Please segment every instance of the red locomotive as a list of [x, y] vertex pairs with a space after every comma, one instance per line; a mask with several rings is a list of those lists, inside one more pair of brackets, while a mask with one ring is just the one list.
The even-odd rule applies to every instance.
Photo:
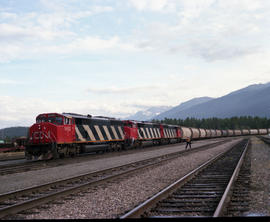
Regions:
[[124, 149], [132, 146], [140, 146], [143, 141], [152, 141], [154, 144], [169, 143], [174, 140], [179, 142], [181, 137], [180, 128], [175, 126], [164, 125], [144, 122], [128, 121], [124, 121], [113, 118], [98, 116], [93, 117], [90, 115], [83, 115], [71, 113], [65, 113], [61, 114], [55, 113], [45, 113], [37, 116], [36, 123], [31, 126], [29, 130], [29, 139], [26, 148], [26, 155], [27, 159], [44, 159], [57, 158], [67, 156], [74, 156], [80, 153], [91, 152], [117, 150]]
[[132, 147], [141, 146], [143, 142], [147, 141], [153, 144], [161, 144], [177, 142], [181, 142], [187, 138], [196, 139], [200, 139], [227, 136], [236, 136], [254, 134], [266, 134], [270, 132], [270, 129], [253, 130], [212, 130], [192, 128], [177, 126], [173, 125], [161, 124], [128, 120], [120, 120], [113, 118], [99, 116], [83, 115], [71, 113], [65, 113], [61, 114], [55, 113], [45, 113], [37, 116], [36, 123], [30, 127], [28, 141], [26, 146], [25, 153], [27, 159], [46, 159], [57, 158], [67, 156], [74, 156], [80, 153], [106, 151], [126, 149]]

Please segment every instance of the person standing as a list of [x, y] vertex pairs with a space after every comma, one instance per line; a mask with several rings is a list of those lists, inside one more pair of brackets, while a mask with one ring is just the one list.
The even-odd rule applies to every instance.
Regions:
[[185, 149], [187, 149], [188, 145], [191, 150], [191, 140], [189, 136], [186, 140], [186, 145]]

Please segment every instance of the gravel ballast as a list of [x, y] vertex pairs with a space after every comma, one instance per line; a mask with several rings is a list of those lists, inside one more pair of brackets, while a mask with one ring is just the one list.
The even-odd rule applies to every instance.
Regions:
[[50, 204], [48, 209], [36, 209], [31, 211], [37, 212], [35, 214], [25, 215], [20, 215], [20, 219], [56, 219], [103, 218], [116, 218], [120, 216], [156, 193], [171, 183], [175, 181], [203, 163], [229, 148], [241, 140], [238, 138], [228, 143], [217, 146], [217, 147], [183, 156], [157, 167], [149, 168], [117, 182], [108, 183], [88, 190], [89, 191], [78, 196], [74, 196], [72, 200], [61, 200], [62, 204]]
[[251, 150], [251, 182], [250, 193], [249, 195], [251, 200], [249, 205], [250, 207], [250, 211], [245, 213], [246, 216], [270, 216], [270, 158], [270, 146], [266, 144], [262, 141], [255, 137], [252, 137], [251, 141], [252, 145]]
[[[98, 158], [91, 159], [91, 158], [87, 161], [60, 166], [30, 171], [0, 176], [1, 185], [0, 188], [0, 194], [1, 194], [33, 186], [51, 182], [58, 180], [77, 176], [81, 174], [84, 174], [119, 166], [133, 162], [139, 161], [169, 153], [172, 153], [186, 149], [185, 148], [185, 144], [175, 144], [164, 146], [160, 146], [138, 150], [133, 150], [125, 152], [107, 153], [102, 155]], [[192, 145], [192, 149], [206, 144], [211, 143], [217, 142], [217, 140], [205, 140], [203, 141], [195, 141]]]

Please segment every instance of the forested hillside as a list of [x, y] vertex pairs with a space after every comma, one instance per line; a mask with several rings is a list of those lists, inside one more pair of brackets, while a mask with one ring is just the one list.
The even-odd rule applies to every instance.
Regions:
[[0, 129], [0, 139], [5, 140], [10, 140], [10, 139], [19, 137], [23, 136], [27, 136], [28, 130], [30, 128], [26, 127], [12, 127], [8, 128]]
[[183, 120], [181, 119], [170, 119], [166, 118], [163, 120], [153, 120], [153, 122], [170, 124], [174, 125], [178, 125], [182, 126], [199, 128], [214, 129], [253, 129], [266, 128], [270, 128], [270, 119], [258, 117], [244, 116], [245, 117], [241, 117], [223, 118], [225, 119], [217, 118], [200, 119], [192, 118], [187, 118]]

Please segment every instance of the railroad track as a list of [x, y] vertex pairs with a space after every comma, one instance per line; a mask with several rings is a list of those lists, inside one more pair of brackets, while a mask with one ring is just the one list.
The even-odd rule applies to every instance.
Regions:
[[256, 137], [258, 138], [267, 144], [270, 145], [270, 137], [258, 136]]
[[[233, 185], [239, 173], [239, 171], [249, 144], [249, 140], [244, 139], [227, 152], [216, 157], [208, 161], [184, 177], [180, 179], [135, 208], [121, 217], [121, 219], [128, 218], [136, 218], [145, 217], [162, 218], [196, 216], [216, 217], [226, 214], [226, 205], [230, 200], [232, 191], [235, 197], [240, 196], [241, 191], [247, 192], [243, 189], [237, 189], [232, 190]], [[241, 212], [241, 200], [232, 205], [230, 206], [237, 207]]]
[[[23, 172], [29, 171], [43, 169], [58, 166], [74, 162], [72, 159], [58, 159], [56, 160], [45, 160], [41, 161], [27, 162], [22, 164], [2, 165], [1, 166], [0, 171], [0, 175], [4, 175]], [[202, 146], [192, 149], [193, 150], [199, 148], [203, 148], [211, 146], [216, 146], [227, 142], [232, 140], [225, 140], [227, 139], [220, 141], [211, 143], [211, 144], [202, 145]], [[89, 158], [93, 159], [99, 155], [95, 155], [93, 158], [85, 155], [83, 156], [79, 156], [75, 158], [75, 159], [79, 161], [78, 158], [85, 159], [83, 158], [89, 159]], [[167, 146], [169, 145], [165, 145], [165, 147]]]
[[58, 199], [62, 197], [75, 194], [87, 189], [91, 186], [95, 186], [108, 181], [115, 180], [134, 173], [143, 169], [164, 163], [165, 161], [169, 161], [180, 156], [190, 154], [199, 150], [208, 149], [214, 147], [223, 143], [228, 142], [228, 140], [224, 141], [221, 141], [207, 146], [203, 146], [186, 151], [182, 151], [175, 153], [165, 155], [140, 161], [125, 165], [91, 173], [81, 175], [71, 178], [41, 185], [8, 193], [6, 194], [0, 195], [0, 218], [1, 218], [21, 212]]

